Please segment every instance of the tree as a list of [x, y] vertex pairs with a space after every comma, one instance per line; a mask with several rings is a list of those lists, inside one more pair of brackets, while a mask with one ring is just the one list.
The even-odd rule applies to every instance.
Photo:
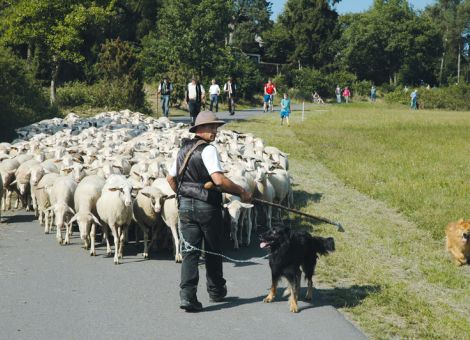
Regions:
[[334, 57], [334, 51], [331, 47], [333, 42], [338, 36], [337, 23], [338, 15], [332, 6], [340, 1], [312, 0], [288, 0], [285, 6], [285, 10], [279, 17], [272, 30], [263, 36], [269, 56], [273, 59], [301, 66], [311, 66], [316, 68], [320, 68], [330, 63]]
[[109, 8], [105, 4], [101, 6], [92, 1], [84, 1], [76, 0], [67, 2], [56, 0], [42, 0], [34, 1], [20, 0], [5, 10], [0, 30], [2, 33], [1, 40], [4, 45], [15, 47], [21, 50], [22, 47], [26, 49], [26, 59], [30, 62], [33, 51], [37, 48], [43, 51], [47, 59], [46, 62], [50, 70], [50, 99], [53, 103], [56, 98], [56, 87], [59, 75], [60, 69], [64, 62], [79, 63], [85, 61], [81, 49], [88, 31], [102, 28], [111, 16], [113, 1], [109, 3]]
[[271, 9], [272, 5], [269, 1], [263, 0], [233, 0], [232, 10], [232, 14], [228, 29], [230, 36], [228, 40], [229, 44], [240, 49], [245, 52], [256, 53], [260, 53], [262, 42], [261, 37], [263, 32], [272, 27], [272, 22], [270, 18], [272, 13]]
[[343, 30], [340, 45], [345, 47], [339, 51], [338, 64], [357, 75], [359, 79], [367, 79], [379, 84], [389, 81], [395, 84], [400, 80], [406, 83], [417, 83], [421, 80], [431, 83], [435, 81], [434, 71], [436, 67], [438, 58], [441, 52], [441, 36], [437, 28], [428, 18], [418, 16], [410, 7], [406, 0], [375, 0], [372, 8], [364, 13], [345, 16], [340, 19], [340, 26]]
[[30, 73], [26, 64], [15, 56], [9, 51], [0, 47], [0, 119], [2, 126], [0, 133], [0, 141], [10, 140], [15, 136], [14, 129], [48, 117], [54, 112], [48, 104], [47, 98], [42, 91], [41, 87], [37, 84]]
[[446, 83], [449, 77], [457, 79], [458, 68], [460, 64], [460, 60], [465, 50], [465, 46], [467, 46], [470, 34], [470, 1], [466, 0], [439, 0], [436, 4], [428, 7], [424, 14], [436, 23], [439, 27], [443, 35], [442, 46], [443, 51], [440, 62], [439, 73], [439, 83]]

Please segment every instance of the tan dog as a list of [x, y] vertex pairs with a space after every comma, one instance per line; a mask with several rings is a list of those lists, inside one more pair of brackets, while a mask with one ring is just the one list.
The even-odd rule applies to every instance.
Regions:
[[470, 261], [470, 221], [465, 221], [461, 219], [456, 222], [450, 222], [447, 226], [445, 231], [446, 233], [446, 244], [447, 250], [451, 253], [456, 264], [461, 265], [468, 264]]

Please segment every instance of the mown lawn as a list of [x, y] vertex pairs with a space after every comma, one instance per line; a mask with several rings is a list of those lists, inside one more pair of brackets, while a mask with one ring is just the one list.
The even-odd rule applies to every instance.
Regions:
[[315, 233], [334, 236], [337, 243], [337, 252], [326, 259], [321, 259], [315, 280], [317, 289], [314, 298], [314, 305], [330, 304], [340, 309], [372, 338], [439, 338], [470, 339], [470, 267], [457, 268], [450, 261], [444, 249], [444, 227], [450, 221], [461, 217], [469, 218], [470, 186], [470, 145], [468, 141], [470, 122], [470, 112], [421, 111], [412, 113], [407, 108], [365, 103], [339, 106], [317, 106], [305, 113], [306, 121], [300, 122], [300, 112], [293, 112], [290, 128], [280, 126], [277, 115], [270, 114], [245, 122], [232, 123], [227, 127], [238, 131], [251, 132], [265, 140], [266, 144], [276, 146], [289, 153], [291, 172], [294, 177], [296, 206], [305, 211], [341, 221], [346, 226], [346, 232], [341, 234], [330, 226], [301, 222], [303, 226], [311, 227]]

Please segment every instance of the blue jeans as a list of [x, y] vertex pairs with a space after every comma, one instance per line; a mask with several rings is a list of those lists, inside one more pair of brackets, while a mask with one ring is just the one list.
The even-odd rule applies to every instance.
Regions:
[[166, 117], [168, 117], [169, 113], [169, 105], [170, 95], [162, 95], [161, 97], [162, 105], [163, 115]]
[[218, 95], [216, 94], [211, 94], [210, 97], [210, 111], [213, 111], [213, 106], [215, 103], [215, 109], [216, 111], [214, 112], [218, 112]]
[[[220, 253], [222, 240], [223, 228], [222, 212], [221, 207], [215, 206], [200, 200], [184, 197], [180, 197], [179, 202], [179, 229], [185, 240], [192, 245], [200, 249], [204, 239], [204, 244], [205, 250], [213, 252]], [[184, 252], [181, 270], [180, 297], [192, 301], [196, 296], [197, 288], [199, 279], [198, 264], [200, 255], [200, 251]], [[223, 277], [222, 262], [222, 258], [214, 255], [206, 254], [205, 261], [207, 284], [207, 291], [211, 297], [225, 296], [226, 292], [225, 280]]]

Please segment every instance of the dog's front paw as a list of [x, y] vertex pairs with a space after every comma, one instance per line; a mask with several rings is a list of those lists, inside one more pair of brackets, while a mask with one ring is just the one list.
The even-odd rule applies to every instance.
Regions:
[[263, 301], [263, 302], [268, 303], [272, 302], [274, 300], [274, 296], [271, 294], [270, 294], [264, 298]]
[[294, 313], [298, 313], [298, 307], [297, 303], [293, 302], [291, 302], [290, 305], [290, 311]]

